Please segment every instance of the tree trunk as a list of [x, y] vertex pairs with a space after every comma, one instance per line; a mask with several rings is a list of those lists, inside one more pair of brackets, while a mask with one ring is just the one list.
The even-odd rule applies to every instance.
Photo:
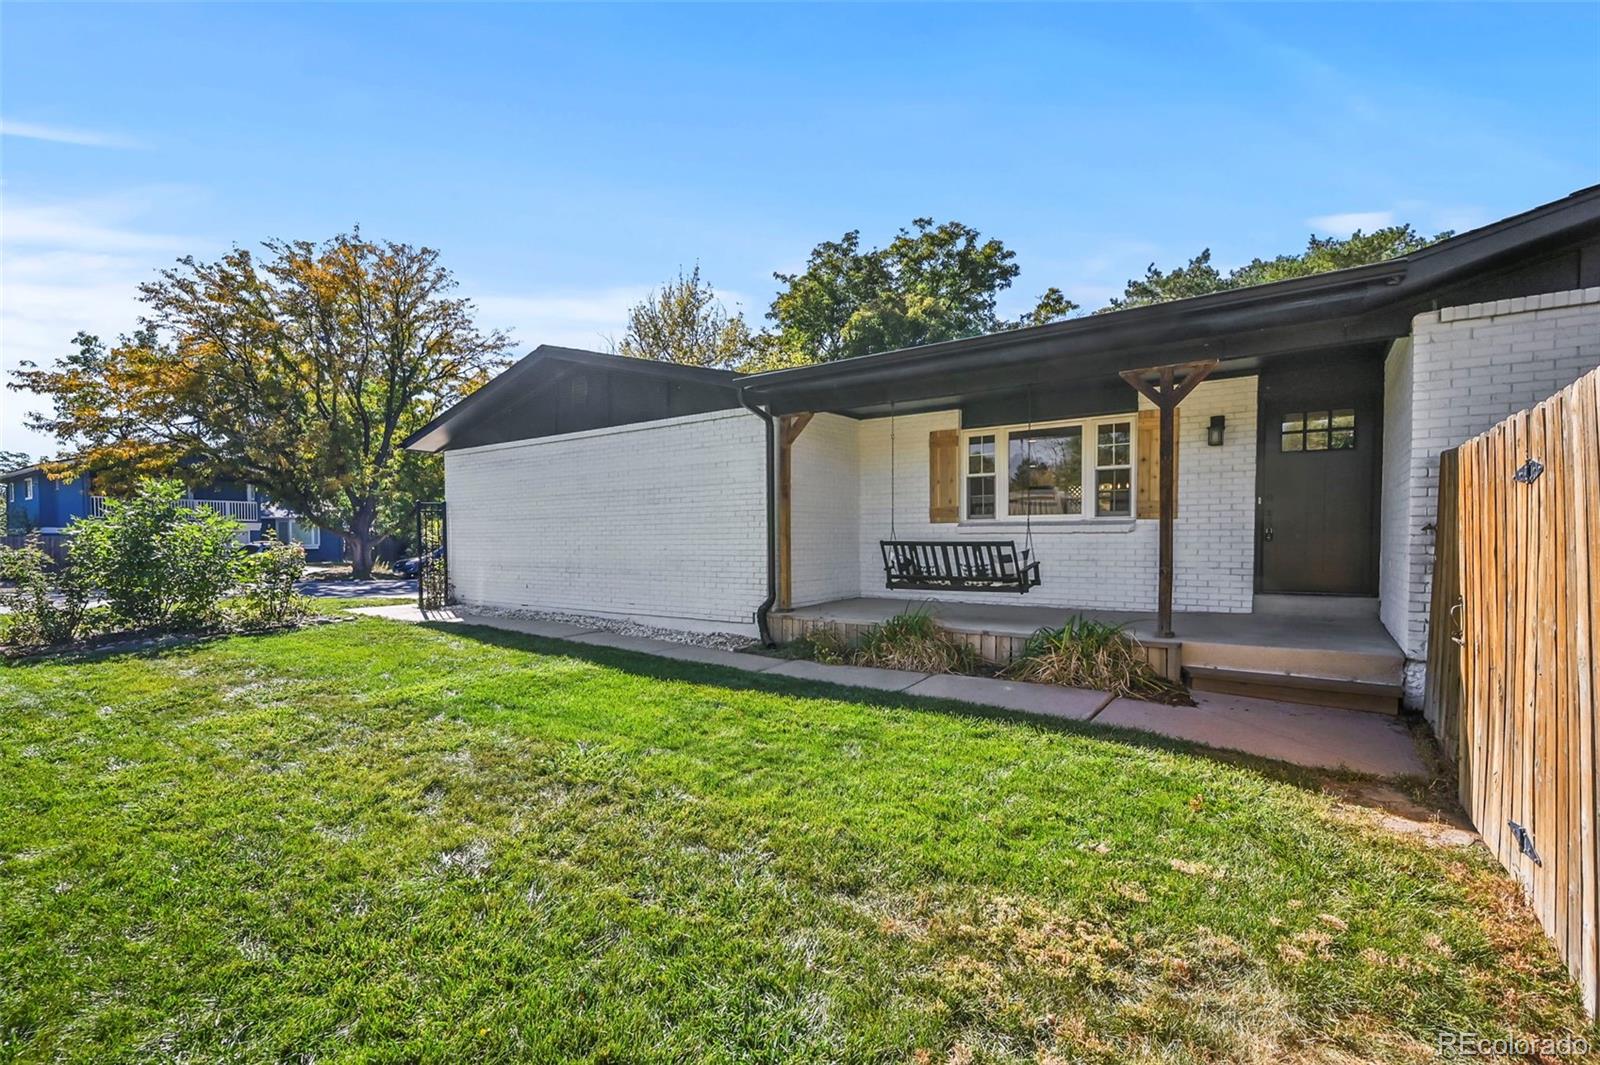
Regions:
[[375, 517], [375, 506], [369, 501], [360, 505], [355, 512], [351, 526], [351, 542], [352, 576], [357, 579], [366, 579], [371, 577], [374, 560], [374, 550], [376, 538], [373, 528]]

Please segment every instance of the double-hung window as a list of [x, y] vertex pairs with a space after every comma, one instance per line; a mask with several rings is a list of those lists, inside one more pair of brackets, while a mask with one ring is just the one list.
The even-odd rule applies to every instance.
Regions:
[[996, 517], [996, 434], [991, 434], [968, 436], [966, 446], [967, 470], [965, 495], [967, 515], [972, 518], [987, 519]]
[[[974, 521], [1029, 518], [1054, 520], [1133, 517], [1133, 416], [1121, 416], [1078, 421], [980, 430], [965, 435], [966, 475], [964, 479], [963, 518]], [[997, 483], [1004, 477], [1004, 491]]]

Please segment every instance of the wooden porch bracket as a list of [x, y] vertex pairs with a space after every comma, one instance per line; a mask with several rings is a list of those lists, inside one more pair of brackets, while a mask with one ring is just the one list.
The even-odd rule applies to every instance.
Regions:
[[781, 611], [792, 606], [792, 446], [813, 418], [812, 412], [781, 416], [778, 423], [777, 488], [778, 590], [776, 606]]
[[1196, 361], [1122, 371], [1121, 378], [1150, 400], [1159, 412], [1160, 484], [1157, 633], [1163, 637], [1173, 637], [1172, 610], [1174, 563], [1173, 531], [1175, 522], [1176, 500], [1174, 412], [1183, 399], [1218, 366], [1218, 359]]

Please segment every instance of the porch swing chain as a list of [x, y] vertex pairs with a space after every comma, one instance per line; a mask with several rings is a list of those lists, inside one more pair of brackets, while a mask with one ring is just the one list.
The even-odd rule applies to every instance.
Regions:
[[[1032, 508], [1031, 493], [1024, 489], [1026, 551], [1023, 560], [1024, 567], [1033, 560], [1034, 544], [1031, 522]], [[1027, 417], [1029, 462], [1031, 463], [1032, 436], [1034, 413], [1034, 397], [1035, 389], [1030, 388], [1027, 393]], [[995, 457], [998, 465], [999, 456]], [[1032, 477], [1030, 468], [1028, 476]]]
[[895, 402], [891, 399], [890, 403], [891, 415], [891, 457], [890, 476], [891, 498], [891, 539], [898, 541], [896, 522], [896, 497], [895, 488], [897, 477], [895, 452], [896, 444], [896, 425]]

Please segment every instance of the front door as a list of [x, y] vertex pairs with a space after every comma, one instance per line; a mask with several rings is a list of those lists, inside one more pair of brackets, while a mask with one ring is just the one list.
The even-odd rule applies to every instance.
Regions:
[[1311, 356], [1264, 369], [1260, 378], [1259, 426], [1260, 432], [1257, 474], [1257, 588], [1258, 592], [1370, 596], [1378, 594], [1378, 509], [1381, 469], [1382, 361], [1372, 357], [1324, 360]]

